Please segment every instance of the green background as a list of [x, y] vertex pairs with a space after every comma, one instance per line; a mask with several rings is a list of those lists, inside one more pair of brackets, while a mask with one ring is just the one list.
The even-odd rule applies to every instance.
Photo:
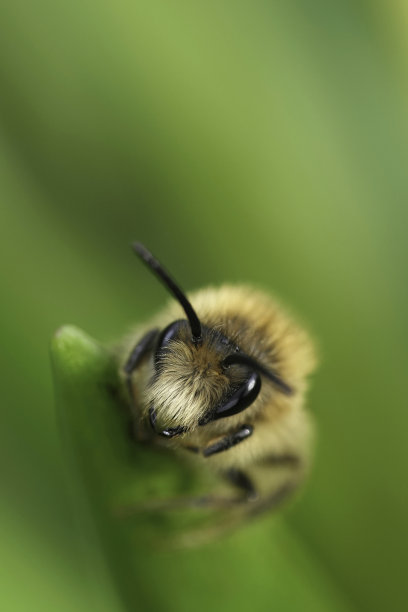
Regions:
[[[406, 390], [407, 345], [408, 47], [408, 9], [402, 0], [323, 2], [316, 0], [208, 2], [118, 1], [25, 2], [5, 0], [0, 7], [0, 201], [1, 345], [2, 399], [0, 443], [2, 457], [0, 607], [4, 610], [121, 610], [91, 522], [78, 530], [66, 481], [66, 457], [57, 423], [48, 350], [50, 336], [62, 323], [73, 323], [104, 343], [116, 340], [134, 323], [147, 318], [163, 304], [164, 292], [130, 253], [129, 242], [139, 238], [159, 256], [187, 289], [228, 281], [249, 281], [274, 291], [301, 314], [319, 340], [322, 364], [314, 381], [309, 403], [318, 423], [319, 439], [315, 471], [303, 498], [285, 517], [265, 519], [223, 542], [196, 550], [169, 554], [141, 551], [140, 574], [135, 578], [144, 590], [134, 610], [249, 610], [401, 610], [407, 606], [408, 424]], [[81, 561], [84, 540], [88, 550], [85, 565]]]

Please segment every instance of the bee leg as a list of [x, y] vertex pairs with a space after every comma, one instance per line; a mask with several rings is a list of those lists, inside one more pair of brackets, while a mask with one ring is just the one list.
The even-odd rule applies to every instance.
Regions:
[[249, 425], [243, 425], [239, 430], [231, 434], [226, 435], [226, 436], [217, 442], [203, 449], [203, 453], [204, 457], [208, 457], [214, 454], [227, 450], [248, 438], [253, 432], [253, 427]]
[[246, 473], [240, 470], [235, 468], [230, 468], [224, 475], [225, 477], [230, 483], [239, 488], [246, 494], [246, 501], [253, 501], [257, 499], [258, 493], [252, 481]]
[[289, 480], [278, 488], [273, 490], [270, 494], [263, 497], [259, 501], [249, 508], [247, 515], [247, 519], [252, 519], [259, 515], [272, 510], [284, 503], [288, 497], [290, 497], [299, 486], [299, 481], [295, 479]]
[[237, 504], [230, 506], [231, 510], [235, 507], [235, 512], [229, 512], [228, 516], [216, 521], [211, 525], [176, 535], [169, 543], [175, 548], [189, 548], [193, 547], [217, 540], [221, 537], [230, 535], [243, 525], [249, 523], [260, 515], [266, 512], [271, 512], [279, 509], [291, 495], [297, 487], [299, 483], [291, 482], [286, 482], [276, 489], [270, 494], [258, 501], [242, 503], [241, 497], [241, 507]]
[[[141, 512], [170, 512], [184, 509], [211, 510], [227, 512], [227, 515], [223, 514], [214, 517], [213, 523], [202, 528], [189, 530], [171, 536], [167, 544], [175, 548], [189, 548], [209, 542], [232, 533], [244, 524], [252, 522], [260, 515], [269, 512], [277, 511], [293, 494], [302, 480], [296, 477], [290, 477], [279, 485], [274, 487], [267, 493], [260, 495], [247, 475], [243, 472], [234, 468], [225, 473], [226, 478], [233, 484], [244, 490], [247, 495], [225, 496], [208, 495], [200, 497], [183, 497], [168, 499], [157, 499], [145, 500], [133, 505], [117, 509], [117, 515], [123, 519], [129, 519]], [[285, 455], [282, 464], [288, 463]]]
[[[130, 401], [133, 418], [133, 422], [140, 423], [140, 417], [139, 410], [134, 393], [131, 377], [135, 369], [139, 366], [143, 359], [152, 349], [158, 334], [159, 329], [153, 329], [146, 333], [133, 349], [128, 358], [124, 366], [123, 370], [125, 374], [125, 379]], [[136, 437], [141, 440], [142, 436], [140, 431], [136, 431]]]
[[198, 497], [179, 497], [167, 499], [156, 499], [144, 500], [138, 503], [122, 507], [116, 511], [121, 518], [126, 518], [131, 517], [140, 512], [164, 512], [176, 510], [192, 508], [197, 509], [228, 509], [245, 504], [247, 500], [243, 496], [231, 497], [221, 497], [209, 495]]
[[[232, 531], [244, 522], [248, 522], [267, 511], [272, 511], [280, 507], [299, 485], [297, 481], [287, 481], [275, 489], [268, 495], [254, 499], [249, 496], [221, 497], [213, 495], [198, 497], [181, 497], [169, 499], [150, 499], [116, 509], [115, 514], [122, 519], [129, 519], [140, 513], [149, 512], [166, 512], [184, 509], [195, 509], [199, 510], [206, 509], [230, 511], [227, 520], [217, 520], [214, 525], [206, 529], [187, 534], [187, 539], [201, 538], [205, 541], [221, 534]], [[192, 541], [185, 544], [188, 545], [198, 543]]]

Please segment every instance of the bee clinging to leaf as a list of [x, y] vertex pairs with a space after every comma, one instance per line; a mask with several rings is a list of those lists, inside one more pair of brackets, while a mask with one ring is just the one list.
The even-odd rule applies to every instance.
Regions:
[[162, 444], [202, 465], [203, 469], [211, 470], [228, 484], [229, 496], [221, 496], [210, 493], [196, 502], [212, 507], [239, 506], [252, 514], [277, 506], [299, 486], [308, 470], [313, 429], [304, 405], [308, 376], [315, 368], [315, 355], [313, 345], [307, 333], [269, 296], [248, 286], [225, 286], [200, 290], [187, 296], [161, 264], [141, 243], [134, 243], [134, 251], [174, 297], [170, 305], [141, 330], [127, 340], [125, 360], [121, 367], [128, 394], [134, 430], [137, 439]]

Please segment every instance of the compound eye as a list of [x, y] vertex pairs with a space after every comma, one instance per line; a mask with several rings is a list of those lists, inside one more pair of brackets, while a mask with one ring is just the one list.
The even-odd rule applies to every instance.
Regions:
[[182, 327], [187, 325], [187, 322], [184, 320], [178, 320], [168, 325], [159, 336], [155, 353], [154, 362], [157, 369], [160, 359], [162, 350], [167, 347], [167, 346], [171, 340], [175, 339], [179, 332]]
[[232, 396], [223, 404], [217, 407], [215, 414], [213, 416], [214, 420], [236, 414], [242, 411], [252, 404], [260, 392], [261, 386], [261, 379], [258, 373], [254, 372], [250, 374], [250, 375], [239, 389], [234, 392]]
[[218, 406], [215, 411], [208, 415], [204, 416], [198, 425], [204, 425], [212, 421], [234, 415], [244, 410], [254, 402], [260, 391], [261, 387], [261, 379], [258, 373], [254, 372], [249, 375], [249, 376], [239, 388], [223, 403]]

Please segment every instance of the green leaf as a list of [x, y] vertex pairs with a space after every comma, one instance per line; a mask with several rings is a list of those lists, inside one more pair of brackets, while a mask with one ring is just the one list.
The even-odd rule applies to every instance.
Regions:
[[195, 525], [206, 524], [210, 518], [197, 509], [161, 512], [135, 512], [133, 516], [124, 516], [121, 509], [140, 500], [173, 497], [195, 490], [195, 471], [191, 466], [180, 463], [173, 454], [136, 443], [129, 434], [126, 408], [118, 393], [119, 385], [116, 363], [111, 353], [75, 327], [63, 327], [52, 341], [52, 352], [59, 417], [67, 451], [71, 457], [74, 486], [72, 490], [74, 506], [80, 509], [82, 540], [86, 543], [93, 537], [91, 532], [95, 529], [105, 555], [108, 572], [116, 585], [125, 609], [194, 610], [222, 609], [247, 610], [249, 600], [254, 610], [276, 609], [282, 611], [343, 611], [352, 609], [333, 584], [323, 568], [290, 530], [281, 516], [267, 516], [228, 535], [194, 548], [179, 549], [161, 544]]

